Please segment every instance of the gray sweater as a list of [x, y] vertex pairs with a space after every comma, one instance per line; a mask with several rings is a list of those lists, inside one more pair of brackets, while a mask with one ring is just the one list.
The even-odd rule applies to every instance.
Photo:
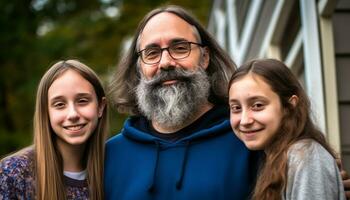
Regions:
[[336, 162], [329, 152], [318, 143], [312, 140], [302, 140], [291, 146], [288, 152], [288, 179], [285, 193], [283, 195], [283, 200], [345, 200], [345, 195], [342, 180]]

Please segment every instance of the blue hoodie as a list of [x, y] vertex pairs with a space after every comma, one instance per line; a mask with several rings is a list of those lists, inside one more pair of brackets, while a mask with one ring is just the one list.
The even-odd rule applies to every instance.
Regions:
[[257, 153], [248, 151], [245, 146], [235, 135], [232, 131], [228, 117], [228, 112], [220, 118], [222, 119], [210, 123], [210, 127], [198, 130], [174, 142], [167, 141], [156, 137], [145, 131], [137, 125], [140, 119], [139, 117], [134, 117], [127, 120], [121, 133], [111, 138], [106, 145], [105, 170], [105, 195], [106, 199], [125, 199], [146, 200], [150, 199], [169, 200], [173, 199], [190, 200], [198, 199], [202, 200], [211, 199], [247, 199], [253, 188], [257, 170], [257, 163], [258, 157]]

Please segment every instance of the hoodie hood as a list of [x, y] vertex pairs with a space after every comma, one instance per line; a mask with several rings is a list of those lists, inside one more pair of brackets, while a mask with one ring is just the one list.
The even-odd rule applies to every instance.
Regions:
[[[211, 110], [206, 113], [194, 122], [188, 126], [182, 129], [177, 132], [171, 134], [176, 134], [181, 132], [182, 137], [175, 141], [169, 141], [156, 136], [158, 134], [152, 134], [152, 132], [157, 132], [151, 127], [149, 127], [150, 122], [146, 118], [141, 116], [129, 118], [124, 124], [124, 128], [122, 132], [123, 135], [129, 138], [142, 143], [151, 143], [158, 142], [164, 145], [180, 145], [186, 143], [195, 141], [203, 138], [215, 136], [219, 133], [221, 133], [226, 131], [231, 128], [224, 125], [229, 117], [229, 110], [227, 106], [214, 106]], [[159, 136], [161, 133], [158, 133]]]
[[131, 118], [127, 120], [121, 133], [128, 138], [141, 143], [155, 143], [153, 144], [159, 143], [163, 145], [181, 145], [190, 142], [194, 142], [201, 139], [209, 137], [217, 136], [219, 134], [217, 133], [222, 133], [230, 129], [230, 124], [229, 120], [222, 121], [221, 123], [214, 126], [209, 129], [204, 129], [187, 136], [182, 138], [175, 142], [170, 142], [166, 140], [156, 137], [147, 132], [145, 132], [141, 130], [134, 126], [134, 122], [135, 118]]

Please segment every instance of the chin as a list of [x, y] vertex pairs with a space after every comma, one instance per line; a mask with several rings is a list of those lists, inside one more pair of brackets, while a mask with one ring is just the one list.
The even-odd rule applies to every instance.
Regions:
[[255, 150], [253, 151], [262, 150], [264, 149], [264, 146], [260, 144], [256, 144], [255, 142], [255, 144], [251, 142], [245, 142], [245, 146], [250, 150]]
[[86, 143], [88, 141], [85, 139], [78, 139], [76, 140], [72, 140], [67, 142], [71, 145], [75, 145], [73, 146], [77, 145], [81, 145]]

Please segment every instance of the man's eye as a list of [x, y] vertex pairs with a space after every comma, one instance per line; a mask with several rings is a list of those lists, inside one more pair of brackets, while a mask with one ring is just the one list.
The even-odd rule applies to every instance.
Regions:
[[189, 51], [189, 47], [187, 43], [183, 44], [177, 44], [172, 46], [171, 49], [173, 52], [178, 53], [187, 53]]
[[146, 51], [145, 49], [144, 55], [148, 58], [153, 58], [159, 56], [159, 51], [160, 53], [159, 49], [147, 49]]

